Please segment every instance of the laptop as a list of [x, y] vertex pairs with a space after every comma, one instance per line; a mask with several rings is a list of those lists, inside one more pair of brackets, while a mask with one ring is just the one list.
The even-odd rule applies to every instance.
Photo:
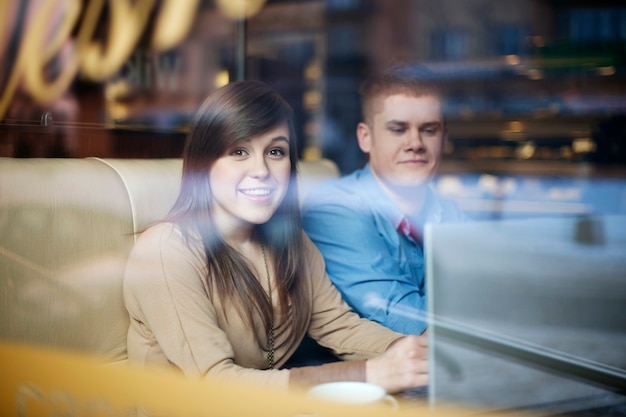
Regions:
[[491, 411], [527, 411], [537, 415], [597, 415], [609, 411], [615, 415], [626, 415], [626, 216], [578, 217], [568, 217], [469, 222], [461, 224], [427, 225], [424, 237], [428, 302], [430, 379], [427, 396], [430, 406], [463, 406], [469, 413]]

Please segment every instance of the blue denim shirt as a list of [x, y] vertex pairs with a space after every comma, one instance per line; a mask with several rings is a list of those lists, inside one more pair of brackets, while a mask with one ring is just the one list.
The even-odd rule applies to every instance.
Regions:
[[[426, 302], [424, 268], [424, 255], [421, 242], [415, 241], [401, 225], [406, 217], [392, 201], [376, 181], [368, 164], [364, 168], [342, 178], [325, 182], [311, 191], [305, 200], [302, 212], [304, 229], [323, 254], [329, 276], [350, 306], [361, 315], [399, 332], [407, 334], [420, 334], [426, 329], [427, 321], [421, 314], [426, 313]], [[438, 199], [430, 187], [425, 206], [421, 213], [410, 216], [410, 220], [422, 230], [425, 223], [438, 223], [444, 221], [461, 221], [464, 217], [453, 202]]]

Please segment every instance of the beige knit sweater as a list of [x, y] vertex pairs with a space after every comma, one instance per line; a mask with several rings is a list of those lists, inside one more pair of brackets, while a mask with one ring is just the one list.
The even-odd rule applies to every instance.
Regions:
[[[128, 333], [128, 354], [130, 363], [141, 367], [160, 366], [172, 367], [194, 377], [220, 377], [286, 388], [291, 384], [311, 384], [334, 380], [365, 380], [365, 359], [378, 355], [386, 350], [390, 344], [402, 336], [377, 324], [358, 317], [346, 304], [327, 276], [322, 255], [305, 234], [306, 284], [311, 298], [309, 335], [347, 361], [312, 367], [289, 369], [279, 369], [295, 351], [304, 334], [298, 336], [296, 343], [286, 344], [286, 326], [278, 326], [276, 333], [275, 370], [267, 370], [265, 346], [259, 346], [253, 333], [230, 304], [224, 310], [219, 299], [210, 299], [206, 285], [206, 264], [201, 242], [190, 245], [185, 242], [178, 228], [169, 222], [153, 226], [140, 236], [130, 255], [124, 279], [124, 301], [130, 316], [130, 325]], [[253, 331], [264, 331], [260, 320]]]

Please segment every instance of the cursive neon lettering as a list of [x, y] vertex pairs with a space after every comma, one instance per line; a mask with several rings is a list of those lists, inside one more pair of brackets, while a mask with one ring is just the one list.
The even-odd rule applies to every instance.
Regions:
[[141, 0], [137, 1], [127, 0], [110, 0], [109, 5], [110, 17], [105, 49], [101, 43], [86, 42], [81, 38], [78, 46], [81, 59], [81, 71], [86, 77], [96, 81], [102, 81], [114, 75], [117, 71], [131, 55], [146, 25], [151, 12], [155, 5], [155, 0]]
[[[51, 102], [65, 92], [74, 78], [78, 68], [78, 63], [73, 53], [64, 63], [64, 67], [57, 79], [49, 82], [45, 77], [43, 69], [62, 49], [66, 43], [74, 24], [77, 20], [80, 12], [80, 2], [76, 0], [71, 0], [67, 3], [67, 10], [63, 15], [59, 27], [55, 32], [52, 39], [47, 43], [45, 37], [46, 21], [52, 13], [52, 7], [59, 4], [51, 1], [43, 2], [42, 10], [36, 15], [31, 27], [32, 32], [24, 39], [24, 45], [21, 49], [18, 61], [18, 69], [23, 68], [26, 88], [34, 99], [41, 103]], [[39, 51], [30, 56], [29, 51]]]
[[151, 42], [152, 48], [156, 51], [163, 51], [171, 48], [181, 42], [191, 25], [196, 11], [198, 7], [199, 0], [164, 0], [161, 6], [161, 11], [156, 20], [155, 30]]
[[[106, 1], [102, 0], [92, 0], [87, 3], [77, 34], [75, 51], [67, 58], [55, 80], [47, 80], [44, 73], [45, 66], [67, 46], [72, 28], [76, 27], [80, 14], [82, 1], [76, 0], [68, 0], [65, 4], [67, 9], [56, 32], [51, 40], [46, 40], [44, 29], [53, 7], [59, 3], [51, 1], [45, 1], [25, 30], [13, 68], [8, 68], [9, 77], [0, 97], [0, 119], [3, 117], [22, 79], [27, 93], [36, 101], [43, 104], [53, 101], [65, 92], [78, 72], [87, 79], [95, 81], [102, 81], [115, 75], [132, 54], [147, 25], [149, 17], [157, 4], [156, 0], [109, 0], [109, 24], [106, 40], [96, 42], [93, 38], [96, 26]], [[183, 39], [191, 26], [191, 22], [199, 0], [186, 0], [182, 1], [166, 0], [161, 3], [156, 19], [155, 29], [151, 36], [153, 50], [162, 50], [173, 47]]]

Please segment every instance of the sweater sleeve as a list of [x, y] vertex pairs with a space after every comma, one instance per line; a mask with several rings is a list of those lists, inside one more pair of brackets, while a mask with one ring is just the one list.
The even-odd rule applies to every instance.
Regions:
[[294, 368], [290, 370], [290, 385], [306, 387], [322, 383], [338, 381], [349, 381], [366, 382], [366, 371], [365, 360], [354, 361], [344, 361], [329, 363], [317, 366], [309, 366], [298, 368]]
[[309, 328], [309, 335], [319, 343], [335, 352], [341, 358], [350, 360], [371, 358], [382, 353], [396, 340], [404, 336], [366, 318], [360, 318], [348, 305], [342, 298], [341, 294], [332, 283], [325, 271], [324, 261], [322, 255], [312, 242], [307, 238], [307, 244], [308, 264], [310, 268], [313, 297], [311, 322]]
[[366, 359], [380, 355], [395, 341], [404, 336], [369, 320], [360, 318], [343, 300], [340, 294], [331, 282], [325, 272], [323, 258], [317, 249], [309, 239], [305, 237], [310, 280], [312, 295], [312, 316], [308, 332], [310, 336], [322, 345], [329, 348], [345, 361], [291, 369], [290, 384], [309, 385], [334, 381], [366, 381], [365, 363]]

